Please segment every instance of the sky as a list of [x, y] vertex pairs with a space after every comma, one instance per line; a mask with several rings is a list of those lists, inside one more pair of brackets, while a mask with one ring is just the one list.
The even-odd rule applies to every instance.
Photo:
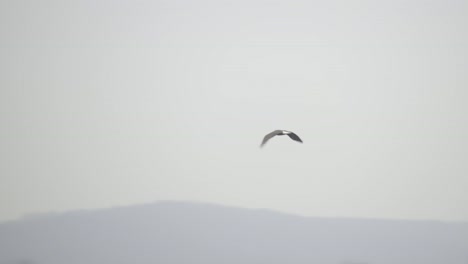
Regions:
[[[468, 67], [468, 1], [296, 1], [216, 1], [212, 0], [138, 1], [0, 1], [0, 221], [15, 219], [28, 214], [130, 205], [165, 200], [198, 201], [252, 208], [265, 208], [309, 216], [442, 220], [447, 221], [468, 221]], [[285, 137], [273, 138], [263, 149], [258, 148], [263, 136], [276, 128], [295, 131], [305, 142], [300, 144]]]

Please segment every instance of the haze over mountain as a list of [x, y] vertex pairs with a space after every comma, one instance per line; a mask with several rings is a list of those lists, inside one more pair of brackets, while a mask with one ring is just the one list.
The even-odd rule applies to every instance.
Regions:
[[[0, 126], [0, 221], [13, 220], [27, 213], [99, 208], [146, 203], [157, 200], [205, 201], [251, 208], [266, 208], [308, 216], [411, 219], [418, 220], [468, 221], [468, 29], [468, 0], [384, 0], [380, 1], [308, 0], [246, 0], [230, 1], [208, 0], [184, 0], [102, 1], [22, 0], [0, 2]], [[305, 144], [296, 144], [288, 138], [277, 138], [261, 151], [258, 147], [264, 135], [276, 129], [288, 129], [298, 134]]]
[[192, 263], [208, 264], [233, 263], [301, 263], [342, 264], [346, 263], [451, 264], [468, 264], [468, 222], [451, 222], [332, 218], [314, 218], [292, 215], [266, 210], [245, 209], [208, 204], [180, 202], [158, 202], [158, 203], [99, 210], [77, 211], [67, 213], [38, 215], [0, 224], [0, 264], [28, 263], [33, 264], [66, 264], [84, 263], [88, 264], [145, 263], [171, 264]]

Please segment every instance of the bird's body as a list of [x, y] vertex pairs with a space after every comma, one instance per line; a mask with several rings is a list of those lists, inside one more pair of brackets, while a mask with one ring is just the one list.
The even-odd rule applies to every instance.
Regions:
[[274, 131], [266, 135], [263, 140], [260, 146], [261, 147], [262, 147], [266, 144], [268, 140], [275, 136], [289, 135], [288, 136], [293, 140], [302, 143], [303, 141], [294, 133], [290, 131], [284, 130], [274, 130]]

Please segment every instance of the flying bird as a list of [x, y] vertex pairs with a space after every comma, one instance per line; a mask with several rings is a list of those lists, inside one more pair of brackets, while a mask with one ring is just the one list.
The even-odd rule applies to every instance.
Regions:
[[284, 130], [274, 130], [274, 131], [268, 134], [264, 137], [260, 147], [262, 147], [266, 144], [268, 140], [275, 136], [277, 136], [288, 135], [292, 140], [297, 141], [301, 143], [303, 142], [296, 134], [290, 131]]

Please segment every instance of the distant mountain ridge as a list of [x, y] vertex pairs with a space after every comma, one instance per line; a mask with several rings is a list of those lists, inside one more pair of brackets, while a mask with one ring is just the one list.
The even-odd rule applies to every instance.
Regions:
[[372, 219], [318, 218], [297, 216], [266, 210], [246, 209], [209, 204], [165, 201], [156, 203], [97, 210], [79, 211], [30, 217], [0, 224], [0, 264], [95, 264], [136, 263], [177, 264], [188, 263], [213, 264], [280, 263], [361, 264], [365, 263], [400, 264], [468, 264], [468, 223], [452, 223], [429, 221], [382, 220]]

